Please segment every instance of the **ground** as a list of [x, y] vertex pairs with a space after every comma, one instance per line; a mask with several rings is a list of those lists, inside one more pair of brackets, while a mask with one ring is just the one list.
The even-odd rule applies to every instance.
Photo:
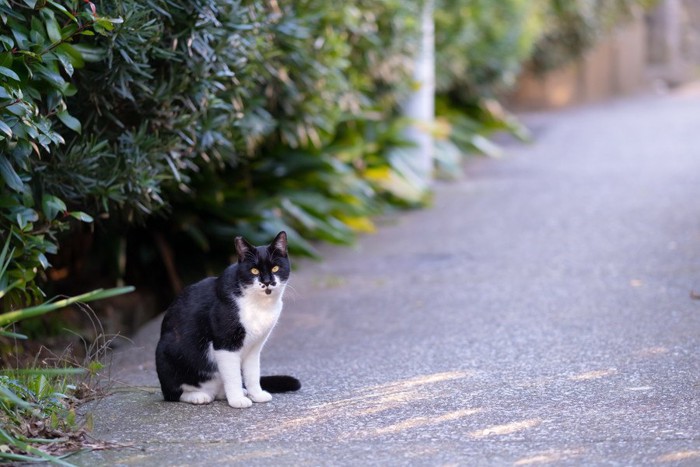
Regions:
[[437, 185], [434, 207], [389, 218], [376, 235], [364, 236], [355, 248], [326, 248], [323, 263], [300, 262], [287, 293], [283, 315], [262, 355], [263, 374], [295, 374], [304, 384], [300, 392], [275, 396], [272, 402], [237, 411], [220, 402], [205, 406], [162, 402], [154, 369], [153, 352], [158, 336], [158, 321], [143, 329], [129, 349], [116, 356], [112, 375], [125, 386], [95, 406], [95, 436], [124, 445], [121, 449], [80, 454], [68, 459], [80, 465], [207, 465], [211, 464], [296, 465], [534, 465], [552, 463], [559, 465], [697, 465], [700, 461], [700, 303], [694, 296], [700, 289], [700, 92], [691, 88], [667, 96], [640, 96], [592, 106], [523, 116], [535, 135], [534, 144], [508, 144], [505, 158], [469, 160], [463, 180]]

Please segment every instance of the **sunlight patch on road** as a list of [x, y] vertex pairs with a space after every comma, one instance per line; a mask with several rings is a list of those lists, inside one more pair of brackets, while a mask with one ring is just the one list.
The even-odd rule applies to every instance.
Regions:
[[617, 373], [617, 369], [613, 368], [601, 370], [596, 370], [585, 372], [575, 375], [569, 376], [568, 380], [575, 381], [585, 381], [603, 378], [604, 377], [611, 376]]
[[586, 451], [582, 449], [552, 450], [528, 457], [522, 458], [514, 463], [515, 466], [529, 465], [553, 463], [560, 462], [581, 456]]
[[657, 458], [656, 462], [662, 463], [671, 462], [677, 462], [689, 460], [694, 459], [700, 459], [700, 450], [688, 450], [684, 451], [678, 451], [663, 455]]
[[656, 346], [645, 348], [635, 353], [635, 356], [640, 357], [650, 357], [654, 356], [663, 355], [668, 353], [671, 351], [667, 348], [662, 346]]
[[437, 425], [456, 420], [482, 412], [482, 409], [463, 409], [444, 414], [444, 415], [432, 417], [417, 417], [404, 420], [404, 421], [383, 427], [350, 434], [348, 437], [353, 439], [370, 437], [375, 436], [379, 436], [401, 432], [412, 429], [428, 426]]
[[238, 453], [224, 456], [216, 460], [220, 463], [239, 462], [245, 462], [282, 457], [289, 454], [289, 450], [276, 449], [272, 449], [254, 450], [256, 451]]
[[371, 387], [360, 391], [359, 395], [310, 407], [315, 410], [340, 409], [351, 407], [357, 408], [359, 414], [371, 414], [400, 405], [425, 399], [432, 399], [436, 395], [428, 390], [423, 390], [424, 386], [470, 377], [470, 373], [458, 371], [425, 375]]
[[543, 421], [538, 418], [536, 419], [531, 419], [499, 425], [492, 426], [487, 428], [473, 431], [468, 436], [479, 439], [486, 438], [492, 436], [498, 436], [511, 434], [539, 426]]
[[[418, 376], [402, 380], [382, 384], [361, 389], [353, 396], [308, 407], [306, 416], [289, 419], [278, 423], [273, 427], [266, 426], [263, 430], [250, 430], [255, 433], [248, 439], [252, 441], [267, 440], [282, 435], [287, 435], [293, 431], [299, 431], [311, 426], [346, 419], [348, 423], [352, 420], [390, 410], [427, 401], [434, 402], [442, 397], [449, 396], [454, 392], [446, 387], [440, 387], [441, 384], [469, 377], [470, 373], [462, 371], [452, 371]], [[421, 417], [420, 421], [414, 422], [420, 425], [441, 423], [455, 419], [474, 413], [474, 409], [467, 409], [449, 413], [435, 418]], [[393, 430], [400, 430], [400, 428], [389, 428], [389, 432]], [[344, 438], [346, 434], [340, 434], [339, 438]], [[365, 431], [360, 431], [361, 436]]]

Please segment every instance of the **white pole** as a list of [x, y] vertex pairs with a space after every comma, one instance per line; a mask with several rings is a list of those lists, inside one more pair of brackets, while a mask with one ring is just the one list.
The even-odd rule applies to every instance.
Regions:
[[435, 92], [435, 62], [434, 25], [433, 16], [434, 0], [424, 0], [421, 15], [421, 38], [419, 50], [415, 61], [414, 78], [419, 87], [409, 98], [404, 107], [405, 115], [410, 118], [413, 122], [406, 132], [406, 137], [417, 146], [413, 150], [415, 154], [411, 161], [417, 175], [427, 184], [431, 183], [433, 172], [433, 156], [434, 152], [433, 139], [431, 133], [434, 122], [435, 110], [434, 96]]

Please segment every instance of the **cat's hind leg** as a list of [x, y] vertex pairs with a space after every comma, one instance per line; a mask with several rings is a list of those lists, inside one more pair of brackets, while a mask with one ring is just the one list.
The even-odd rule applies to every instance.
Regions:
[[186, 389], [180, 397], [180, 401], [189, 403], [197, 405], [208, 404], [213, 401], [213, 397], [205, 392], [199, 391], [188, 391]]
[[180, 397], [180, 401], [198, 405], [211, 403], [217, 396], [222, 389], [223, 385], [218, 377], [213, 379], [199, 384], [197, 387], [185, 384], [181, 385], [183, 392]]
[[221, 378], [219, 373], [217, 373], [213, 376], [218, 383], [215, 396], [214, 396], [216, 400], [226, 400], [226, 394], [224, 386], [223, 381]]

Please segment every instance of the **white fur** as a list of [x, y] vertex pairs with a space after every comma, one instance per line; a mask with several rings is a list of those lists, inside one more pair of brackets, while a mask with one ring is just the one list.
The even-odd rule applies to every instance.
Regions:
[[278, 285], [274, 287], [271, 286], [267, 287], [273, 291], [268, 295], [260, 282], [256, 279], [253, 285], [246, 289], [241, 297], [236, 300], [239, 310], [241, 322], [246, 331], [246, 335], [244, 345], [244, 349], [261, 341], [261, 347], [279, 318], [283, 306], [282, 299], [282, 295], [285, 287], [275, 277], [275, 281]]
[[[217, 350], [210, 344], [209, 355], [210, 360], [217, 365], [218, 371], [211, 380], [201, 384], [197, 387], [182, 384], [183, 393], [179, 400], [196, 404], [205, 404], [225, 396], [230, 406], [237, 408], [246, 408], [251, 406], [253, 402], [269, 402], [273, 397], [260, 387], [260, 352], [277, 321], [283, 308], [282, 297], [285, 287], [275, 276], [276, 286], [265, 287], [256, 279], [255, 283], [246, 289], [241, 297], [235, 298], [239, 311], [239, 318], [246, 332], [242, 348], [237, 351]], [[268, 287], [273, 291], [269, 295], [264, 292]]]
[[213, 401], [223, 389], [222, 382], [217, 373], [216, 377], [209, 381], [202, 383], [197, 387], [185, 384], [182, 385], [183, 393], [180, 398], [180, 401], [195, 404], [207, 404]]

